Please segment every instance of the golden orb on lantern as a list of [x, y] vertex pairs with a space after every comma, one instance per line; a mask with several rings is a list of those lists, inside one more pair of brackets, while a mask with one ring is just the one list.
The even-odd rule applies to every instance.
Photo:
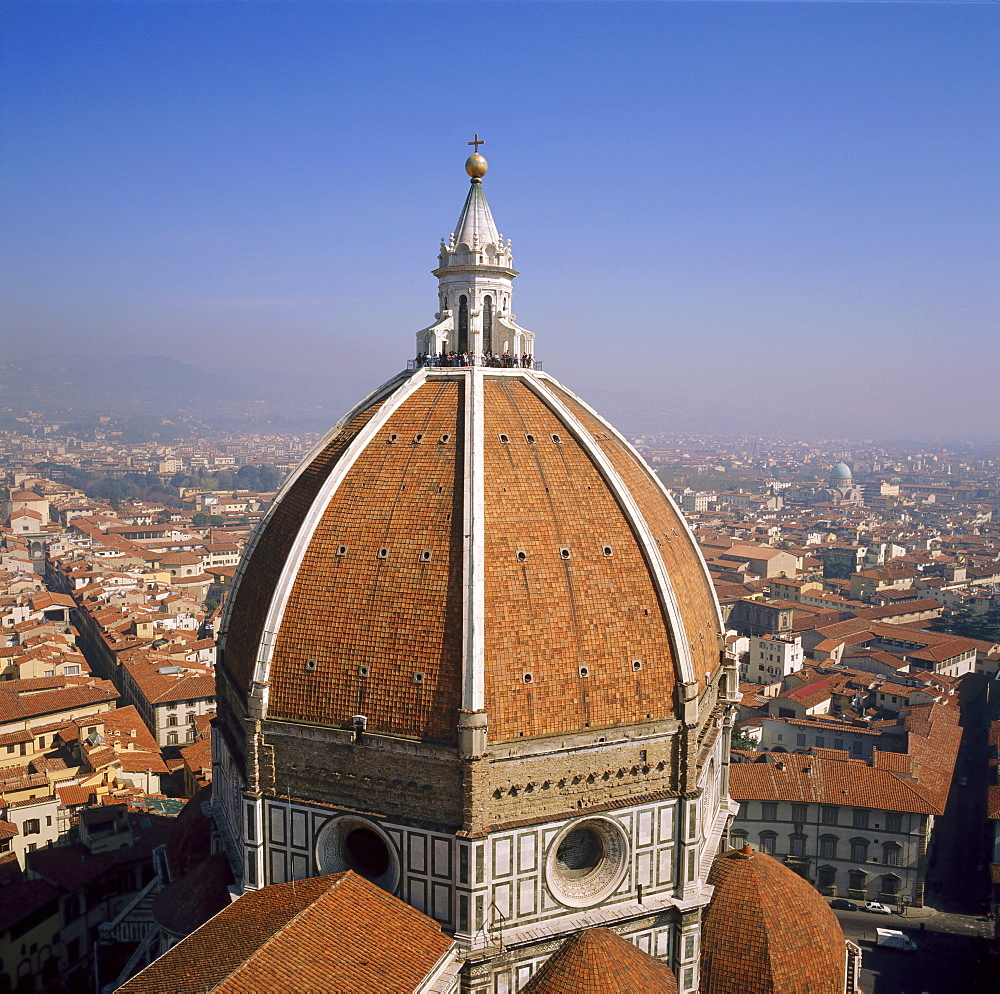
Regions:
[[473, 182], [480, 181], [482, 177], [486, 174], [488, 167], [487, 161], [482, 155], [475, 153], [468, 158], [465, 164], [465, 168], [468, 175], [472, 178]]

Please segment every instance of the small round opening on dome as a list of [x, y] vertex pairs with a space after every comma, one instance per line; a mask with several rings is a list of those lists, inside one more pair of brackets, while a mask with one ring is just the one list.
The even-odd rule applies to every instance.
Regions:
[[508, 435], [504, 433], [499, 433], [499, 439], [501, 443], [507, 444], [511, 441]]
[[417, 685], [422, 685], [425, 680], [425, 673], [418, 671], [413, 673], [413, 683]]
[[606, 557], [613, 557], [613, 547], [609, 545], [604, 545], [602, 549], [603, 555]]
[[358, 676], [362, 678], [367, 678], [370, 674], [370, 669], [368, 665], [362, 664], [358, 666]]
[[604, 856], [604, 847], [600, 838], [592, 829], [584, 827], [572, 830], [559, 844], [556, 855], [556, 864], [559, 874], [566, 879], [573, 880], [588, 876], [598, 868]]
[[391, 443], [395, 443], [398, 439], [398, 433], [390, 433], [388, 437], [388, 441], [391, 445]]
[[342, 557], [346, 555], [348, 548], [346, 545], [340, 545], [337, 549], [337, 553], [336, 553], [338, 557]]
[[634, 659], [632, 662], [632, 667], [633, 671], [638, 672], [642, 670], [642, 661], [638, 659]]
[[522, 679], [525, 684], [531, 684], [533, 680], [533, 676], [531, 672], [524, 672]]
[[445, 433], [440, 436], [439, 441], [440, 444], [447, 444], [450, 440], [451, 436], [449, 433]]
[[560, 435], [556, 433], [552, 433], [550, 437], [553, 443], [559, 444], [563, 443]]
[[529, 433], [525, 436], [527, 443], [533, 444], [536, 442], [536, 438], [534, 434]]
[[358, 828], [348, 833], [343, 843], [343, 857], [349, 868], [369, 880], [378, 880], [387, 872], [391, 864], [391, 858], [387, 847], [381, 837], [368, 828]]
[[518, 562], [524, 562], [527, 560], [528, 556], [527, 552], [524, 550], [517, 550], [515, 554], [516, 558]]
[[423, 562], [427, 562], [431, 561], [432, 557], [432, 550], [423, 550], [420, 555], [420, 560]]
[[561, 547], [559, 551], [560, 557], [565, 560], [571, 559], [571, 550], [565, 547]]
[[589, 668], [586, 666], [579, 666], [579, 676], [582, 678], [586, 678], [590, 676]]
[[417, 433], [414, 437], [414, 444], [418, 444], [422, 442], [424, 438], [424, 433]]
[[383, 547], [378, 550], [377, 555], [379, 559], [387, 559], [389, 552], [388, 548]]

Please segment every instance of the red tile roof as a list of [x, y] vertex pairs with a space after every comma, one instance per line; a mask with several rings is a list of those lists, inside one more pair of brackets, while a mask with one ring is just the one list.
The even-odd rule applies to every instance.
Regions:
[[754, 852], [749, 845], [716, 857], [707, 881], [716, 888], [702, 920], [701, 990], [719, 994], [774, 994], [778, 992], [821, 994], [844, 994], [846, 958], [843, 933], [837, 919], [819, 893], [805, 880], [766, 854]]
[[119, 989], [117, 994], [160, 994], [167, 989], [177, 994], [244, 994], [248, 991], [335, 990], [340, 994], [410, 994], [453, 945], [443, 933], [437, 923], [351, 871], [271, 886], [244, 894]]
[[667, 965], [653, 958], [607, 928], [588, 928], [568, 938], [521, 990], [521, 994], [637, 994], [676, 994], [678, 987], [673, 973]]

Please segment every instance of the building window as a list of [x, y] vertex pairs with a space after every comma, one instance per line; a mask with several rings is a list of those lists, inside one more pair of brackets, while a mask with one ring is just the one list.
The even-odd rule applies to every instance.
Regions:
[[176, 745], [178, 742], [178, 733], [174, 731], [167, 734], [167, 745]]
[[776, 803], [770, 802], [762, 802], [762, 821], [775, 821], [777, 817], [777, 807]]
[[174, 727], [178, 725], [178, 716], [172, 714], [168, 715], [167, 724], [168, 727]]
[[747, 833], [740, 831], [735, 831], [730, 833], [730, 846], [735, 849], [740, 849], [747, 843], [748, 839]]
[[853, 838], [850, 843], [851, 849], [851, 861], [858, 863], [862, 863], [867, 862], [869, 844], [867, 840], [858, 838]]
[[806, 849], [806, 837], [803, 835], [792, 835], [790, 838], [790, 845], [789, 852], [791, 856], [801, 857], [805, 855]]
[[834, 748], [838, 750], [844, 750], [844, 739], [834, 738]]
[[828, 835], [820, 837], [820, 857], [827, 859], [832, 859], [837, 858], [837, 837]]
[[792, 821], [798, 823], [804, 823], [807, 819], [807, 805], [801, 804], [792, 804]]
[[902, 848], [899, 844], [890, 842], [883, 844], [883, 862], [889, 866], [901, 866], [901, 856]]
[[849, 873], [849, 893], [853, 896], [865, 898], [867, 890], [867, 875], [864, 871], [858, 870], [854, 870]]
[[898, 898], [900, 887], [900, 878], [893, 874], [886, 874], [881, 879], [881, 896], [885, 898]]
[[770, 855], [774, 855], [776, 848], [776, 834], [772, 832], [762, 832], [759, 837], [760, 843], [760, 851]]
[[852, 746], [851, 753], [860, 755], [862, 752], [862, 745], [860, 741], [853, 741]]
[[23, 835], [27, 836], [35, 834], [40, 834], [40, 819], [29, 819], [23, 822]]
[[825, 736], [816, 736], [815, 745], [820, 748], [825, 747]]
[[838, 821], [839, 808], [837, 806], [823, 805], [821, 811], [821, 820], [824, 825], [836, 825]]
[[823, 866], [818, 868], [817, 886], [822, 891], [835, 887], [836, 881], [836, 868], [829, 866]]
[[898, 812], [886, 812], [886, 830], [892, 832], [902, 832], [902, 814]]
[[797, 734], [796, 738], [798, 746], [806, 746], [806, 734]]
[[867, 829], [869, 825], [869, 813], [868, 809], [858, 808], [853, 809], [853, 827]]

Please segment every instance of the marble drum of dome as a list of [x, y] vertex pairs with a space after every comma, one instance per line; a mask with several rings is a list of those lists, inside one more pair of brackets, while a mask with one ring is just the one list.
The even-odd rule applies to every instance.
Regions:
[[552, 894], [564, 905], [577, 908], [590, 907], [609, 897], [619, 886], [627, 870], [627, 839], [621, 827], [613, 820], [602, 818], [589, 818], [571, 823], [551, 842], [546, 861], [546, 881]]
[[351, 870], [371, 881], [390, 893], [394, 893], [399, 883], [400, 869], [398, 854], [390, 838], [373, 823], [361, 818], [347, 816], [334, 819], [321, 830], [316, 840], [316, 858], [322, 874], [335, 873]]

